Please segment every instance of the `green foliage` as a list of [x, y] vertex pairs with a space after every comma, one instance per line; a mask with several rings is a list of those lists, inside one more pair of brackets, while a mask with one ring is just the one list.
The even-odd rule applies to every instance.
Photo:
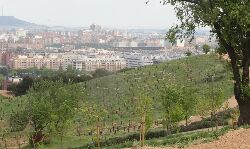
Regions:
[[[247, 108], [250, 100], [247, 102], [243, 100], [250, 98], [245, 92], [245, 86], [249, 86], [249, 74], [250, 58], [249, 54], [250, 32], [250, 12], [249, 14], [250, 6], [250, 1], [248, 0], [182, 0], [162, 0], [164, 5], [169, 4], [175, 6], [176, 15], [180, 23], [177, 25], [171, 28], [167, 34], [167, 38], [174, 44], [177, 38], [182, 39], [191, 37], [194, 38], [194, 34], [197, 28], [202, 27], [210, 27], [212, 35], [217, 37], [220, 48], [216, 50], [220, 53], [226, 52], [229, 56], [235, 83], [234, 84], [234, 91], [236, 100], [241, 103], [245, 103], [239, 105], [241, 110], [242, 114], [239, 121], [243, 124], [250, 124], [249, 114], [249, 108]], [[203, 48], [205, 52], [208, 52], [208, 48]]]
[[190, 56], [192, 55], [192, 52], [190, 51], [188, 51], [184, 54], [189, 57]]
[[80, 109], [79, 114], [81, 118], [80, 120], [81, 120], [88, 123], [93, 125], [93, 123], [95, 128], [95, 126], [98, 121], [100, 122], [104, 120], [106, 119], [104, 118], [108, 115], [108, 111], [104, 108], [100, 106], [98, 106], [94, 103], [90, 102], [86, 102]]
[[2, 67], [1, 65], [0, 70], [0, 74], [4, 75], [2, 76], [7, 76], [9, 72], [9, 69], [6, 67]]
[[197, 101], [198, 101], [194, 95], [193, 94], [189, 94], [195, 92], [195, 90], [191, 89], [188, 88], [188, 87], [184, 87], [180, 89], [181, 92], [184, 98], [183, 97], [181, 103], [183, 110], [184, 114], [187, 121], [187, 118], [195, 114], [196, 112], [197, 114]]
[[[230, 78], [231, 74], [227, 72], [225, 66], [226, 62], [213, 55], [205, 55], [201, 56], [195, 56], [151, 66], [134, 69], [112, 75], [94, 79], [83, 83], [78, 84], [70, 89], [71, 83], [61, 83], [54, 85], [59, 82], [44, 81], [49, 83], [34, 82], [36, 84], [27, 95], [11, 101], [5, 100], [0, 106], [10, 114], [13, 108], [14, 113], [23, 113], [27, 109], [33, 109], [27, 108], [31, 100], [38, 101], [33, 104], [41, 111], [41, 118], [38, 112], [34, 110], [42, 121], [48, 121], [43, 114], [51, 121], [47, 125], [41, 124], [46, 127], [43, 129], [43, 133], [51, 143], [44, 148], [60, 148], [60, 144], [65, 145], [65, 147], [75, 147], [84, 145], [86, 143], [92, 142], [92, 146], [96, 146], [96, 131], [97, 125], [101, 127], [100, 142], [106, 143], [111, 138], [115, 138], [119, 136], [118, 141], [121, 140], [120, 136], [127, 132], [127, 127], [130, 120], [132, 126], [128, 135], [134, 134], [133, 125], [136, 124], [135, 131], [138, 131], [138, 127], [141, 120], [141, 111], [148, 110], [149, 115], [145, 117], [148, 130], [151, 139], [165, 133], [150, 133], [156, 129], [150, 128], [154, 121], [161, 119], [163, 114], [162, 99], [163, 92], [166, 87], [172, 88], [180, 95], [182, 100], [179, 100], [172, 113], [173, 121], [183, 120], [184, 116], [196, 114], [196, 104], [191, 104], [195, 101], [205, 103], [209, 97], [210, 89], [209, 89], [211, 81], [204, 81], [204, 76], [213, 69], [215, 76], [224, 76], [219, 79], [214, 79], [214, 86], [222, 88], [225, 93], [222, 99], [226, 99], [231, 95], [232, 91]], [[76, 97], [81, 98], [74, 110], [68, 110], [68, 104], [71, 108], [71, 102], [65, 100], [74, 99], [79, 91], [87, 91]], [[30, 120], [29, 130], [35, 133], [34, 124]], [[119, 131], [115, 132], [110, 132], [113, 126], [119, 126]], [[131, 141], [135, 139], [139, 140], [139, 134], [136, 135], [131, 137]], [[67, 140], [60, 143], [59, 137], [63, 135], [63, 140]], [[69, 111], [70, 115], [63, 117]], [[211, 126], [210, 123], [205, 123], [206, 126]], [[20, 104], [20, 108], [16, 108], [18, 104]], [[76, 132], [79, 127], [80, 133]], [[51, 111], [48, 113], [42, 111]], [[63, 104], [55, 104], [57, 103], [65, 103]]]
[[[212, 132], [202, 131], [185, 133], [171, 134], [173, 135], [165, 134], [167, 135], [162, 137], [151, 139], [146, 140], [146, 144], [147, 144], [150, 146], [173, 146], [184, 147], [189, 144], [193, 143], [197, 141], [201, 141], [208, 142], [218, 139], [218, 137], [223, 135], [229, 131], [230, 129], [227, 127], [224, 128], [217, 131], [210, 131]], [[133, 141], [128, 140], [124, 142], [125, 143], [115, 144], [115, 143], [111, 146], [106, 147], [107, 149], [112, 148], [128, 148], [133, 146]]]
[[11, 131], [23, 131], [26, 127], [28, 123], [28, 118], [26, 114], [28, 113], [24, 112], [22, 113], [15, 113], [12, 115], [11, 116], [9, 121], [10, 125]]
[[[8, 90], [12, 91], [12, 92], [15, 96], [19, 96], [27, 94], [27, 92], [31, 86], [35, 83], [42, 82], [43, 80], [52, 81], [57, 82], [55, 81], [62, 80], [64, 84], [77, 83], [86, 81], [92, 79], [92, 77], [86, 74], [78, 74], [78, 72], [74, 70], [62, 71], [53, 71], [49, 70], [49, 73], [45, 72], [48, 70], [35, 70], [31, 69], [29, 70], [22, 70], [21, 72], [17, 72], [21, 75], [19, 76], [22, 76], [22, 74], [30, 74], [30, 71], [34, 71], [32, 74], [34, 73], [34, 76], [30, 75], [24, 76], [23, 80], [18, 84], [13, 84], [8, 87]], [[41, 74], [40, 78], [39, 76], [38, 74]], [[35, 73], [39, 73], [37, 74]], [[51, 73], [53, 74], [50, 74]]]
[[0, 75], [0, 82], [3, 82], [4, 81], [4, 77], [1, 73]]
[[202, 47], [204, 53], [207, 54], [210, 52], [210, 46], [206, 44], [205, 43]]
[[226, 54], [227, 52], [225, 48], [221, 46], [220, 46], [216, 48], [215, 51], [217, 53], [220, 55]]
[[8, 89], [16, 96], [18, 96], [25, 95], [30, 88], [33, 84], [34, 83], [34, 79], [30, 77], [27, 76], [26, 78], [25, 76], [21, 82], [17, 84], [12, 84], [11, 87], [10, 85]]
[[[208, 83], [204, 80], [204, 76], [213, 69], [215, 74], [214, 87], [222, 88], [224, 93], [222, 98], [226, 99], [230, 97], [232, 93], [232, 87], [231, 74], [228, 72], [225, 61], [220, 59], [214, 55], [204, 55], [202, 56], [193, 56], [186, 58], [156, 65], [139, 68], [117, 74], [95, 79], [82, 83], [82, 86], [86, 86], [86, 93], [87, 100], [95, 103], [99, 106], [104, 107], [111, 115], [105, 119], [108, 121], [121, 121], [119, 120], [127, 121], [132, 118], [138, 120], [137, 116], [138, 116], [136, 109], [137, 109], [138, 96], [142, 93], [152, 99], [153, 107], [152, 114], [154, 120], [162, 118], [163, 111], [161, 107], [162, 92], [167, 84], [168, 87], [175, 86], [181, 93], [185, 97], [183, 101], [190, 101], [185, 104], [190, 104], [190, 111], [184, 112], [187, 113], [196, 114], [196, 106], [191, 103], [198, 102], [200, 100], [205, 103], [204, 99], [208, 98], [210, 83]], [[118, 113], [114, 113], [114, 111], [118, 111]], [[184, 108], [183, 106], [183, 110], [186, 111]]]
[[[77, 85], [71, 85], [65, 86], [62, 81], [53, 82], [47, 81], [43, 81], [41, 82], [35, 83], [29, 91], [27, 95], [20, 97], [24, 99], [26, 104], [24, 109], [19, 110], [15, 111], [20, 114], [14, 115], [10, 118], [13, 126], [18, 125], [23, 124], [22, 121], [28, 120], [30, 124], [33, 129], [32, 139], [34, 139], [34, 143], [42, 141], [44, 138], [45, 133], [44, 131], [48, 130], [57, 132], [62, 134], [65, 129], [67, 124], [73, 118], [75, 113], [78, 106], [79, 101], [81, 101], [83, 94], [84, 90], [81, 86]], [[20, 117], [16, 120], [13, 120], [18, 116]]]
[[[195, 31], [196, 27], [200, 27], [209, 26], [212, 28], [212, 32], [219, 35], [216, 29], [217, 24], [222, 27], [221, 33], [223, 37], [227, 42], [230, 41], [236, 45], [240, 43], [240, 44], [245, 41], [240, 41], [247, 31], [248, 31], [247, 24], [249, 25], [250, 21], [249, 20], [249, 12], [248, 14], [249, 6], [249, 0], [235, 1], [231, 1], [218, 0], [214, 1], [204, 0], [196, 0], [198, 1], [192, 0], [188, 1], [184, 0], [162, 0], [164, 5], [169, 3], [175, 7], [176, 15], [179, 20], [180, 20], [180, 24], [172, 28], [169, 32], [168, 37], [171, 39], [181, 38], [186, 37], [192, 35]], [[238, 31], [242, 31], [240, 35]], [[243, 45], [238, 45], [241, 46]]]
[[187, 145], [196, 141], [201, 141], [199, 140], [207, 141], [211, 141], [217, 139], [218, 139], [218, 137], [224, 134], [230, 130], [228, 129], [230, 128], [226, 127], [222, 129], [217, 131], [208, 132], [204, 131], [187, 133], [176, 134], [161, 138], [153, 139], [148, 141], [147, 143], [152, 146], [158, 146], [162, 145], [167, 146], [176, 146], [183, 147]]
[[107, 76], [111, 74], [113, 74], [107, 70], [103, 69], [98, 69], [94, 71], [92, 75], [95, 79], [96, 78]]
[[173, 87], [166, 87], [162, 93], [162, 102], [164, 113], [164, 117], [163, 115], [164, 121], [164, 125], [168, 128], [169, 128], [175, 125], [175, 124], [183, 119], [184, 119], [184, 111], [181, 103], [184, 99], [184, 98], [180, 91]]

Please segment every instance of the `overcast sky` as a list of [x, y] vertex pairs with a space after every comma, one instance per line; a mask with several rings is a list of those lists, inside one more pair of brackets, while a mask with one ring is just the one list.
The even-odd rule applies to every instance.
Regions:
[[139, 28], [167, 28], [173, 25], [176, 21], [175, 15], [172, 6], [162, 6], [159, 2], [159, 0], [153, 0], [147, 5], [145, 4], [146, 0], [0, 0], [0, 4], [4, 9], [4, 15], [14, 16], [18, 18], [38, 24], [49, 25], [49, 26], [56, 25], [72, 27], [81, 27], [88, 26], [93, 23], [99, 24], [106, 27], [125, 28], [129, 27], [132, 28], [134, 27]]

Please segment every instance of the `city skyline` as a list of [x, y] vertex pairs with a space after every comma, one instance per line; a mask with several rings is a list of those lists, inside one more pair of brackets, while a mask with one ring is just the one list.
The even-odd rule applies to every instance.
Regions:
[[99, 24], [105, 27], [120, 28], [144, 28], [151, 29], [155, 28], [164, 29], [168, 28], [175, 24], [177, 19], [176, 19], [173, 8], [169, 6], [164, 6], [160, 4], [158, 0], [153, 0], [146, 4], [146, 0], [139, 0], [135, 1], [131, 0], [107, 0], [103, 1], [93, 0], [75, 0], [71, 1], [67, 0], [52, 0], [54, 1], [45, 0], [41, 1], [25, 0], [20, 1], [16, 0], [2, 0], [0, 4], [3, 9], [3, 15], [8, 16], [14, 16], [23, 20], [38, 24], [50, 26], [82, 27], [86, 27], [93, 23]]

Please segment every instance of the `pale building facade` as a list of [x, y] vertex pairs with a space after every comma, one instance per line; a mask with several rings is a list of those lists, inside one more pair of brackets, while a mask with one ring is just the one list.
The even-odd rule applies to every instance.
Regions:
[[73, 68], [79, 70], [91, 71], [95, 71], [97, 69], [105, 69], [112, 72], [120, 70], [126, 68], [126, 61], [124, 59], [117, 57], [100, 57], [98, 58], [88, 58], [80, 60], [77, 60], [73, 61]]
[[44, 68], [55, 70], [58, 70], [60, 67], [62, 63], [62, 59], [61, 59], [56, 56], [46, 56], [48, 57], [40, 56], [31, 56], [33, 57], [18, 55], [20, 56], [14, 57], [16, 58], [11, 59], [11, 68], [16, 69], [22, 69], [35, 68], [39, 69]]

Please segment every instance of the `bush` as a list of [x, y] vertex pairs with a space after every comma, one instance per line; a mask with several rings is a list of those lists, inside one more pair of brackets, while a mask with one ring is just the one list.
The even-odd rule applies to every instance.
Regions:
[[9, 121], [11, 130], [12, 132], [19, 131], [23, 131], [26, 127], [28, 123], [28, 119], [26, 114], [25, 112], [23, 113], [16, 113], [12, 115], [11, 116]]

